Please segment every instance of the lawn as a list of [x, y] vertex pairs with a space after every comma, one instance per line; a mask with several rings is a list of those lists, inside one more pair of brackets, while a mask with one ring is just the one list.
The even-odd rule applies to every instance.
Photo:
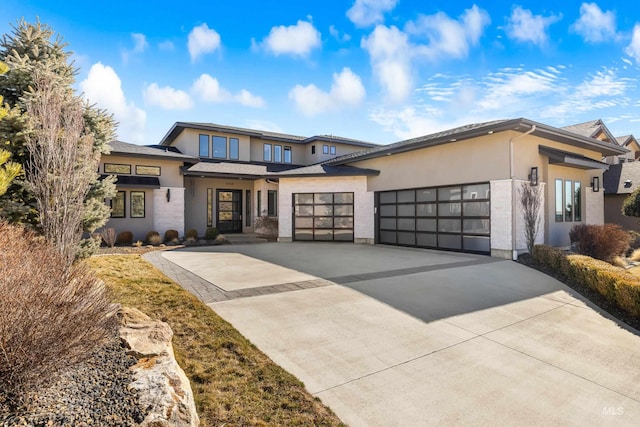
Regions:
[[151, 317], [168, 322], [174, 332], [173, 344], [177, 360], [190, 380], [202, 426], [235, 425], [343, 425], [336, 415], [319, 400], [308, 393], [300, 381], [277, 365], [225, 321], [195, 297], [177, 285], [138, 255], [109, 255], [90, 258], [88, 262], [106, 283], [116, 302], [139, 309]]

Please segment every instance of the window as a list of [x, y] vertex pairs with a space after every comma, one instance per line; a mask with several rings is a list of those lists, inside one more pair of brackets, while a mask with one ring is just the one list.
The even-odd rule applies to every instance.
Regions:
[[271, 151], [272, 147], [271, 144], [264, 144], [264, 149], [263, 147], [264, 152], [264, 156], [263, 157], [264, 161], [272, 161], [272, 155]]
[[226, 137], [214, 136], [212, 137], [213, 143], [213, 158], [220, 158], [227, 159], [227, 141]]
[[577, 222], [582, 221], [581, 216], [581, 183], [575, 180], [574, 185], [574, 220]]
[[276, 162], [281, 163], [282, 161], [282, 146], [278, 145], [274, 145], [273, 148], [273, 161]]
[[237, 138], [229, 138], [229, 159], [238, 160], [239, 158], [239, 139]]
[[125, 209], [126, 195], [126, 191], [118, 191], [115, 196], [111, 200], [111, 218], [124, 218], [126, 210]]
[[245, 194], [245, 206], [246, 204], [245, 211], [245, 215], [246, 219], [245, 220], [245, 224], [247, 227], [251, 226], [251, 191], [246, 189]]
[[336, 155], [336, 146], [331, 146], [330, 149], [330, 154], [332, 155]]
[[145, 191], [130, 191], [130, 218], [145, 218]]
[[578, 181], [555, 179], [555, 216], [556, 222], [578, 222], [582, 221], [582, 210], [581, 183]]
[[323, 145], [323, 154], [329, 154], [329, 146], [327, 145]]
[[207, 227], [213, 227], [213, 189], [208, 187], [207, 192]]
[[268, 190], [268, 206], [267, 215], [270, 217], [277, 217], [277, 191], [275, 190]]
[[563, 184], [561, 179], [556, 179], [555, 182], [555, 222], [563, 222]]
[[161, 168], [157, 166], [146, 166], [136, 165], [135, 170], [136, 175], [140, 175], [159, 176], [161, 175]]
[[292, 154], [291, 147], [284, 147], [284, 163], [292, 163]]
[[315, 154], [316, 152], [316, 148], [314, 144], [312, 147], [311, 145], [311, 154]]
[[573, 197], [572, 182], [568, 179], [565, 183], [565, 222], [569, 222], [573, 221]]
[[200, 134], [199, 137], [199, 156], [202, 157], [209, 157], [209, 135]]
[[131, 165], [121, 164], [104, 163], [104, 171], [105, 173], [114, 174], [131, 174]]
[[258, 190], [257, 193], [257, 204], [256, 202], [257, 210], [257, 216], [258, 218], [262, 216], [261, 207], [261, 190]]

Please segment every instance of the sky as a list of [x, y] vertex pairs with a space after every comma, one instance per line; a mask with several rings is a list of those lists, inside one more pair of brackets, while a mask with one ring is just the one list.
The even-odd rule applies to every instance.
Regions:
[[157, 144], [176, 121], [205, 122], [302, 135], [334, 135], [385, 144], [472, 123], [522, 117], [559, 127], [601, 118], [616, 136], [640, 133], [640, 9], [635, 1], [499, 1], [333, 0], [133, 1], [88, 2], [84, 1], [4, 0], [0, 12], [0, 34], [7, 34], [18, 19], [48, 24], [64, 38], [79, 70], [75, 86], [91, 102], [110, 111], [118, 122], [118, 139], [135, 144]]

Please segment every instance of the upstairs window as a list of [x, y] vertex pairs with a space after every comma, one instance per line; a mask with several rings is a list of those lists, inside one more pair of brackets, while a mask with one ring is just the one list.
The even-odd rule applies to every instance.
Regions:
[[263, 156], [263, 160], [268, 162], [272, 161], [272, 148], [271, 144], [264, 144], [263, 151], [264, 155]]
[[227, 141], [226, 137], [214, 136], [212, 137], [213, 143], [213, 157], [218, 158], [227, 159]]
[[276, 162], [281, 163], [282, 161], [282, 146], [278, 145], [274, 145], [273, 148], [273, 161]]
[[315, 154], [316, 152], [316, 148], [314, 144], [312, 147], [311, 145], [311, 154]]
[[229, 138], [229, 159], [236, 160], [240, 159], [239, 158], [239, 139], [237, 138]]
[[209, 135], [200, 134], [199, 137], [199, 156], [202, 157], [209, 157]]
[[291, 147], [284, 147], [284, 163], [292, 163], [292, 154]]
[[336, 146], [331, 146], [330, 149], [330, 154], [332, 155], [336, 155]]
[[327, 145], [323, 145], [323, 154], [329, 154], [329, 146]]

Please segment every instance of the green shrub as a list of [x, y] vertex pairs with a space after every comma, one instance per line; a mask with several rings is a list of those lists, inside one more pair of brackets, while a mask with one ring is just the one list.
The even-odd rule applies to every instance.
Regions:
[[198, 231], [195, 229], [190, 229], [186, 231], [185, 237], [188, 239], [198, 240]]
[[542, 245], [535, 245], [533, 251], [532, 257], [537, 263], [558, 273], [574, 282], [584, 284], [602, 295], [608, 300], [635, 316], [640, 316], [640, 280], [635, 276], [620, 268], [603, 261], [584, 255], [572, 255], [566, 256], [561, 250]]
[[574, 246], [577, 253], [611, 263], [613, 263], [616, 257], [626, 254], [632, 237], [618, 225], [613, 224], [595, 225], [578, 224], [571, 229], [569, 235], [571, 241]]
[[0, 370], [0, 401], [16, 407], [24, 403], [27, 393], [37, 391], [41, 385], [61, 370], [69, 367], [89, 357], [96, 348], [105, 343], [116, 327], [114, 309], [106, 295], [102, 282], [98, 280], [85, 263], [79, 262], [68, 268], [62, 256], [54, 250], [52, 246], [34, 233], [0, 221]]
[[219, 235], [220, 234], [218, 229], [215, 227], [209, 227], [211, 228], [207, 228], [205, 234], [205, 239], [208, 240], [215, 240]]
[[123, 231], [119, 233], [118, 234], [116, 238], [116, 244], [121, 245], [131, 245], [133, 241], [133, 233], [129, 231]]
[[171, 242], [178, 241], [179, 237], [179, 234], [177, 230], [170, 229], [165, 232], [164, 238], [164, 242]]
[[145, 242], [148, 244], [155, 245], [153, 246], [158, 245], [162, 243], [162, 239], [160, 235], [157, 231], [151, 231], [149, 232], [148, 232], [145, 238]]

